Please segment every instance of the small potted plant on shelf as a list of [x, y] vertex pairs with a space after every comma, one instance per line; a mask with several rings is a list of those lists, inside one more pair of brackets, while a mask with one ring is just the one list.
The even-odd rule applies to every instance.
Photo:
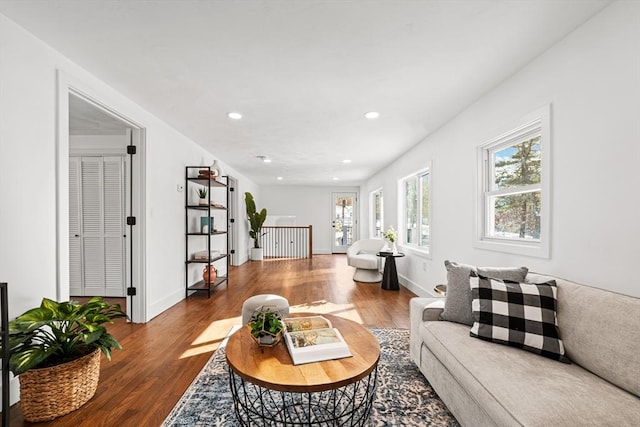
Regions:
[[100, 371], [100, 355], [101, 351], [110, 361], [112, 348], [121, 349], [120, 343], [105, 329], [104, 323], [113, 323], [114, 319], [127, 317], [118, 304], [111, 304], [98, 297], [94, 297], [84, 304], [73, 301], [60, 303], [44, 297], [40, 306], [27, 311], [9, 323], [9, 347], [10, 351], [9, 368], [12, 373], [20, 376], [20, 405], [25, 419], [31, 422], [48, 421], [68, 413], [77, 409], [93, 397], [97, 387]]
[[284, 327], [283, 317], [279, 311], [268, 308], [260, 308], [254, 312], [249, 323], [251, 330], [251, 334], [255, 341], [261, 346], [266, 346], [271, 347], [276, 345], [281, 340]]
[[209, 191], [205, 188], [201, 188], [197, 190], [197, 192], [199, 199], [199, 205], [208, 205], [207, 196], [207, 191]]

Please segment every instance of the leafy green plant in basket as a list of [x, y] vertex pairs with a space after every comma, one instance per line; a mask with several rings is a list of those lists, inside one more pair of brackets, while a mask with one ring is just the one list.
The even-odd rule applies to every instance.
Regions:
[[112, 348], [121, 349], [120, 343], [106, 330], [105, 323], [113, 323], [114, 319], [127, 317], [118, 304], [111, 304], [98, 297], [94, 297], [84, 304], [73, 301], [60, 303], [43, 297], [40, 307], [30, 309], [9, 323], [9, 343], [10, 353], [9, 368], [16, 376], [31, 369], [59, 365], [82, 357], [99, 348], [110, 361]]

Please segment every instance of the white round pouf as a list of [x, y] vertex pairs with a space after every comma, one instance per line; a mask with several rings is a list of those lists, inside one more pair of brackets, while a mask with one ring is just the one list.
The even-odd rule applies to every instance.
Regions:
[[289, 304], [287, 299], [281, 296], [273, 294], [260, 294], [251, 297], [244, 301], [242, 309], [242, 324], [245, 325], [250, 321], [251, 317], [256, 310], [262, 307], [269, 307], [278, 310], [285, 318], [289, 313]]

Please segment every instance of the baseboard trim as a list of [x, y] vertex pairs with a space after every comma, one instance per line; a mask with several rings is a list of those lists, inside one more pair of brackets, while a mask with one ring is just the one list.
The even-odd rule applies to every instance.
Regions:
[[19, 378], [15, 377], [11, 374], [10, 373], [11, 377], [9, 383], [9, 403], [10, 405], [14, 405], [15, 403], [19, 402], [20, 398]]
[[148, 315], [147, 322], [165, 311], [185, 298], [185, 289], [181, 289], [175, 291], [167, 296], [163, 298], [159, 301], [152, 303], [148, 308]]
[[405, 276], [404, 275], [398, 274], [399, 283], [406, 288], [414, 293], [420, 297], [440, 297], [435, 292], [427, 290], [422, 286], [412, 281]]

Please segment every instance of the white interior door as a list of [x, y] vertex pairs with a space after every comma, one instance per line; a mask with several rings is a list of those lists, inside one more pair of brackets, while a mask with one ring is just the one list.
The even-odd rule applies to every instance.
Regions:
[[346, 193], [332, 193], [332, 253], [346, 253], [347, 247], [353, 243], [357, 238], [357, 193], [352, 192]]
[[71, 157], [69, 178], [70, 188], [70, 294], [76, 296], [102, 296], [125, 297], [125, 228], [124, 224], [125, 212], [125, 162], [122, 156], [103, 157]]
[[69, 157], [69, 263], [70, 273], [69, 277], [70, 283], [70, 287], [69, 291], [71, 296], [83, 296], [82, 265], [82, 254], [81, 223], [82, 219], [80, 205], [81, 186], [80, 173], [81, 158], [77, 157]]

